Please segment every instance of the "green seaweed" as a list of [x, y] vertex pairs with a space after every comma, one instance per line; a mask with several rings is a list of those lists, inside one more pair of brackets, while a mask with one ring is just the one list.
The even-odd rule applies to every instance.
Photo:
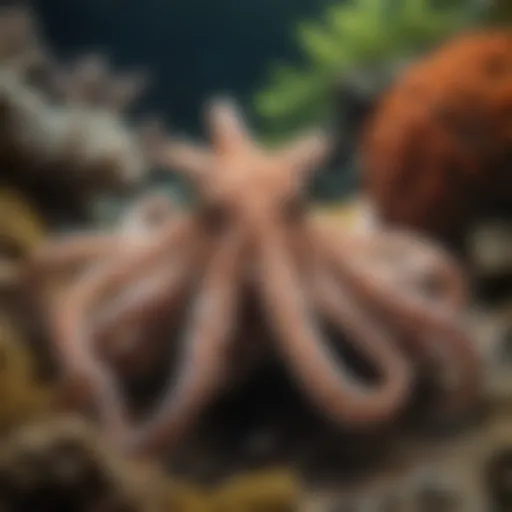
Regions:
[[[334, 112], [332, 91], [338, 82], [369, 69], [373, 73], [393, 76], [407, 62], [478, 19], [481, 9], [477, 9], [475, 0], [447, 0], [442, 2], [431, 0], [351, 0], [330, 6], [321, 22], [302, 22], [297, 29], [298, 43], [304, 54], [304, 66], [277, 65], [271, 70], [270, 85], [257, 94], [255, 100], [256, 109], [263, 118], [270, 141], [285, 138], [306, 124], [327, 120]], [[390, 80], [386, 75], [384, 81]]]

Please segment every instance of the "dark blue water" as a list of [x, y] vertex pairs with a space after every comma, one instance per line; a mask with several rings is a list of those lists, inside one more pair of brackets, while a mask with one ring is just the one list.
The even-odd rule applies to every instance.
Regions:
[[42, 17], [46, 34], [61, 57], [80, 54], [87, 50], [104, 49], [111, 55], [117, 65], [124, 67], [148, 67], [154, 74], [154, 86], [146, 98], [143, 108], [164, 113], [169, 122], [180, 129], [195, 135], [201, 131], [200, 111], [205, 99], [215, 93], [233, 93], [246, 108], [250, 108], [251, 97], [265, 82], [269, 63], [277, 61], [300, 61], [300, 55], [295, 41], [294, 28], [298, 20], [320, 15], [329, 0], [72, 0], [34, 0], [35, 5]]

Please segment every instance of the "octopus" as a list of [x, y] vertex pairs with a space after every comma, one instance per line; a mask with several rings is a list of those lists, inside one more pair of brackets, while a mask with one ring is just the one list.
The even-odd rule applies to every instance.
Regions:
[[[96, 262], [78, 274], [53, 303], [48, 315], [53, 344], [65, 386], [72, 390], [78, 407], [92, 408], [112, 441], [134, 456], [157, 456], [180, 441], [195, 424], [204, 410], [244, 371], [250, 371], [265, 354], [277, 354], [297, 386], [321, 414], [342, 427], [369, 428], [396, 420], [411, 401], [419, 370], [427, 360], [436, 368], [434, 379], [440, 388], [439, 409], [456, 414], [471, 409], [480, 392], [480, 357], [463, 321], [466, 297], [465, 280], [458, 265], [443, 249], [412, 233], [396, 230], [349, 231], [309, 212], [306, 186], [312, 173], [330, 153], [330, 137], [320, 132], [305, 134], [284, 147], [268, 150], [254, 139], [234, 102], [227, 99], [212, 102], [205, 118], [211, 134], [211, 148], [193, 141], [168, 136], [153, 141], [153, 158], [162, 165], [181, 172], [196, 185], [198, 201], [192, 209], [166, 209], [156, 223], [140, 222], [140, 216], [134, 215], [127, 224], [141, 229], [109, 235], [79, 235], [50, 244], [30, 262], [34, 276], [51, 273], [42, 262], [53, 262], [53, 273], [71, 261]], [[134, 352], [141, 354], [156, 342], [160, 349], [170, 341], [149, 339], [146, 335], [154, 318], [167, 316], [184, 300], [186, 305], [180, 342], [177, 369], [166, 385], [156, 406], [142, 417], [132, 413], [119, 378], [102, 351], [109, 331], [114, 344], [120, 328], [140, 333], [134, 342]], [[342, 343], [351, 348], [372, 367], [375, 378], [362, 379], [345, 360], [339, 360], [322, 327], [327, 321], [344, 334]], [[269, 340], [251, 337], [248, 329], [236, 330], [244, 295], [249, 293], [260, 307], [262, 321], [270, 326]], [[232, 354], [250, 353], [248, 366]]]
[[512, 144], [510, 117], [512, 105], [512, 80], [510, 74], [512, 63], [512, 32], [505, 28], [486, 28], [460, 35], [410, 67], [380, 100], [371, 117], [362, 137], [361, 154], [367, 194], [374, 204], [379, 221], [416, 230], [454, 246], [463, 246], [467, 235], [475, 223], [491, 218], [510, 217], [511, 194], [510, 159]]

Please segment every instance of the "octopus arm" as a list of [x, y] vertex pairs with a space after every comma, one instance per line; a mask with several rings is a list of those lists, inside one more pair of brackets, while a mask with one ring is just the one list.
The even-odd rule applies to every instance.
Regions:
[[37, 250], [32, 256], [28, 263], [28, 267], [30, 275], [35, 277], [51, 275], [57, 271], [62, 273], [64, 269], [72, 269], [104, 256], [110, 253], [114, 253], [118, 248], [118, 239], [111, 235], [95, 234], [85, 235], [81, 234], [72, 236], [68, 235], [63, 240], [55, 241]]
[[481, 368], [479, 355], [470, 337], [460, 325], [458, 312], [452, 307], [446, 307], [446, 304], [435, 302], [418, 293], [408, 293], [376, 273], [369, 271], [368, 267], [362, 266], [353, 258], [348, 255], [343, 243], [336, 243], [330, 231], [328, 236], [323, 237], [322, 245], [332, 264], [336, 266], [339, 275], [345, 279], [363, 300], [392, 320], [400, 328], [406, 331], [410, 336], [410, 340], [421, 346], [417, 347], [431, 353], [435, 352], [434, 347], [430, 345], [426, 346], [427, 339], [431, 345], [435, 339], [437, 343], [449, 344], [450, 348], [443, 351], [444, 355], [450, 354], [448, 363], [457, 379], [447, 393], [450, 403], [462, 408], [471, 403], [481, 386]]
[[226, 380], [231, 336], [234, 327], [239, 290], [241, 252], [241, 239], [236, 233], [231, 233], [213, 255], [201, 284], [201, 291], [191, 311], [190, 326], [186, 334], [181, 370], [176, 380], [170, 383], [157, 410], [146, 423], [138, 427], [128, 439], [128, 450], [137, 453], [150, 454], [176, 441], [186, 428], [189, 427], [199, 413], [218, 391]]
[[[108, 340], [115, 340], [116, 332], [149, 327], [154, 318], [174, 309], [183, 298], [190, 280], [192, 271], [196, 266], [197, 261], [203, 247], [198, 244], [191, 243], [189, 246], [185, 246], [175, 257], [164, 263], [151, 272], [150, 276], [132, 286], [118, 298], [109, 303], [101, 312], [101, 316], [97, 317], [95, 321], [95, 337], [102, 349]], [[143, 350], [145, 346], [140, 339], [141, 344], [138, 349]]]
[[[261, 290], [276, 332], [280, 347], [294, 374], [313, 400], [334, 420], [358, 424], [384, 421], [401, 406], [406, 395], [409, 382], [409, 372], [399, 355], [392, 351], [384, 335], [365, 325], [357, 306], [348, 304], [343, 297], [326, 284], [325, 275], [314, 275], [316, 301], [322, 308], [327, 306], [331, 313], [343, 315], [343, 325], [364, 339], [361, 346], [376, 363], [384, 375], [384, 383], [374, 389], [358, 385], [350, 378], [348, 371], [340, 372], [313, 318], [312, 304], [308, 304], [305, 291], [288, 255], [284, 235], [267, 227], [265, 234], [266, 241], [260, 247]], [[376, 345], [370, 349], [372, 341]]]
[[412, 385], [412, 375], [406, 360], [396, 347], [383, 325], [378, 325], [375, 320], [368, 322], [368, 317], [356, 302], [347, 295], [342, 284], [338, 285], [329, 273], [325, 272], [316, 275], [314, 279], [313, 290], [314, 299], [320, 311], [338, 328], [346, 334], [346, 341], [355, 345], [357, 350], [363, 354], [374, 366], [382, 377], [376, 390], [367, 390], [355, 385], [347, 387], [346, 393], [353, 395], [345, 398], [344, 419], [347, 415], [350, 422], [370, 422], [381, 421], [394, 416], [406, 404]]
[[357, 259], [363, 264], [367, 263], [375, 268], [379, 262], [385, 264], [388, 270], [388, 277], [395, 280], [394, 285], [404, 284], [400, 289], [407, 291], [411, 290], [414, 294], [426, 296], [425, 289], [421, 289], [421, 285], [425, 285], [428, 278], [434, 279], [437, 286], [435, 300], [456, 313], [461, 311], [469, 294], [466, 282], [459, 266], [449, 254], [434, 244], [413, 233], [395, 230], [386, 230], [381, 233], [341, 233], [333, 227], [320, 227], [324, 241], [320, 240], [320, 246], [334, 242], [341, 253], [341, 245], [345, 248], [346, 259], [355, 254], [359, 255]]
[[[57, 355], [62, 361], [63, 368], [73, 390], [78, 389], [78, 395], [73, 398], [79, 402], [91, 401], [95, 404], [102, 404], [107, 397], [110, 403], [115, 403], [113, 385], [107, 369], [95, 358], [91, 342], [92, 332], [89, 316], [97, 302], [109, 292], [118, 288], [129, 278], [135, 278], [146, 273], [161, 257], [162, 252], [169, 250], [172, 254], [172, 248], [186, 241], [191, 230], [190, 222], [173, 220], [164, 237], [153, 244], [144, 245], [140, 250], [129, 254], [123, 261], [110, 265], [103, 265], [92, 275], [87, 275], [77, 283], [72, 288], [53, 310], [52, 329], [53, 327]], [[113, 412], [117, 409], [112, 407]]]

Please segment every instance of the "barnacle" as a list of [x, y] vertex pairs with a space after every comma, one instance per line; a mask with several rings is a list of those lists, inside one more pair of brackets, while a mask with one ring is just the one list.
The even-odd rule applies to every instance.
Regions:
[[368, 194], [376, 205], [377, 213], [383, 221], [406, 225], [446, 239], [462, 236], [470, 229], [473, 218], [496, 214], [511, 214], [512, 176], [510, 169], [512, 146], [512, 33], [508, 30], [493, 30], [487, 29], [465, 34], [448, 43], [432, 55], [412, 66], [384, 97], [369, 122], [362, 144], [362, 160]]

